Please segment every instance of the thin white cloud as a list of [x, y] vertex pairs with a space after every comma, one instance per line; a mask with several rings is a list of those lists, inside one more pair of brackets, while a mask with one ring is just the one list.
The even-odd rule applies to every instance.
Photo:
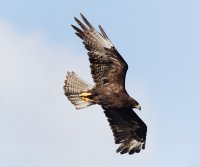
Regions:
[[[62, 88], [65, 75], [67, 69], [77, 71], [84, 78], [90, 78], [89, 72], [88, 61], [86, 57], [71, 50], [64, 44], [49, 43], [42, 32], [36, 32], [25, 34], [18, 32], [10, 25], [0, 20], [0, 74], [1, 78], [0, 87], [0, 103], [1, 107], [0, 116], [0, 144], [1, 150], [0, 157], [0, 165], [3, 166], [60, 166], [103, 166], [112, 165], [114, 160], [116, 166], [133, 163], [133, 156], [121, 156], [115, 153], [116, 147], [112, 134], [105, 117], [100, 107], [93, 106], [85, 110], [75, 111], [74, 107], [70, 104], [64, 96]], [[141, 167], [147, 165], [148, 161], [142, 161], [141, 159], [149, 160], [151, 156], [151, 152], [147, 153], [143, 151], [134, 160], [135, 165], [140, 164]]]

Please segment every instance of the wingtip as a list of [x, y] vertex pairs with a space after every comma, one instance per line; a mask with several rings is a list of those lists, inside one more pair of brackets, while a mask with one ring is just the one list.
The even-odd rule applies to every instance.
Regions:
[[77, 19], [75, 16], [74, 18], [75, 22]]
[[87, 20], [83, 13], [80, 12], [80, 15], [83, 20], [86, 19]]
[[76, 31], [75, 34], [82, 39], [83, 39], [83, 34], [82, 30], [81, 30], [72, 24], [73, 25], [71, 25], [74, 30]]
[[89, 27], [89, 28], [94, 29], [94, 28], [86, 18], [81, 12], [80, 15], [82, 19]]
[[71, 27], [76, 30], [77, 27], [72, 24], [71, 23]]
[[101, 25], [99, 25], [99, 29], [104, 37], [105, 39], [106, 37], [109, 41], [109, 39], [107, 35]]
[[74, 19], [77, 23], [79, 21], [78, 18], [74, 17]]
[[83, 17], [84, 17], [82, 13], [80, 11], [80, 16]]
[[75, 29], [78, 33], [82, 33], [82, 30], [81, 30], [77, 27], [72, 24], [73, 25], [71, 25], [73, 29]]
[[81, 13], [80, 14], [81, 17], [84, 21], [86, 19], [84, 15]]

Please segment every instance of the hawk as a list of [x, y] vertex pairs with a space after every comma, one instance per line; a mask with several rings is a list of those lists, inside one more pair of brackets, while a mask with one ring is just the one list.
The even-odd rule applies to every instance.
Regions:
[[88, 84], [88, 83], [79, 77], [76, 73], [72, 72], [67, 72], [67, 74], [64, 86], [64, 92], [68, 99], [75, 105], [76, 109], [80, 109], [96, 104], [100, 105], [103, 109], [112, 130], [116, 144], [119, 144], [119, 148], [115, 151], [122, 154], [129, 153], [129, 154], [138, 153], [143, 149], [145, 149], [147, 127], [144, 123], [132, 109], [137, 109], [141, 110], [139, 103], [133, 98], [129, 96], [125, 88], [125, 79], [128, 66], [125, 61], [116, 49], [110, 40], [101, 26], [99, 26], [100, 32], [97, 32], [95, 29], [81, 13], [81, 17], [84, 23], [75, 17], [75, 21], [78, 23], [79, 27], [72, 25], [75, 30], [76, 35], [80, 37], [83, 41], [83, 43], [88, 52], [89, 59], [92, 77], [95, 85]]

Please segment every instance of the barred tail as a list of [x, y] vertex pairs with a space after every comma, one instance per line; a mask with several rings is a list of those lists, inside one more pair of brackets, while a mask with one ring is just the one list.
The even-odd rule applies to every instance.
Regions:
[[76, 73], [72, 72], [67, 72], [67, 74], [64, 87], [64, 92], [67, 97], [71, 102], [71, 103], [75, 105], [76, 109], [81, 109], [89, 106], [95, 104], [92, 102], [82, 100], [79, 94], [88, 90], [92, 88], [92, 86], [87, 83], [79, 77]]

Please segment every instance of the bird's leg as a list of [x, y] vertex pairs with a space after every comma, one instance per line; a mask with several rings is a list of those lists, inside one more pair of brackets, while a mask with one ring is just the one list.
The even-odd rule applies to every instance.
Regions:
[[93, 94], [86, 92], [82, 92], [84, 93], [79, 94], [79, 97], [83, 100], [87, 102], [93, 102], [92, 98], [91, 100], [91, 95]]
[[86, 92], [84, 92], [78, 95], [81, 97], [85, 97], [90, 96], [93, 94]]

